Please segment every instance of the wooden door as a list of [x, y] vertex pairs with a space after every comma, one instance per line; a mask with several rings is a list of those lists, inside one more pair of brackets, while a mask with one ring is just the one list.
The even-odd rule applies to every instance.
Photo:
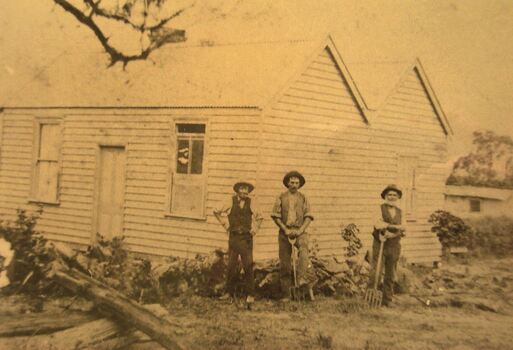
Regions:
[[97, 188], [96, 225], [96, 232], [108, 239], [112, 239], [113, 237], [122, 235], [123, 231], [124, 194], [125, 184], [125, 177], [126, 157], [124, 147], [102, 146], [100, 149]]

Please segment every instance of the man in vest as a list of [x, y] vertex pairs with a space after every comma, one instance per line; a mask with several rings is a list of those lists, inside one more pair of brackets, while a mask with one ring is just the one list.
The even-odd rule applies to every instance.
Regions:
[[400, 254], [401, 249], [400, 240], [404, 235], [405, 230], [402, 224], [402, 212], [397, 203], [402, 196], [402, 192], [396, 185], [390, 184], [382, 191], [381, 196], [384, 202], [380, 207], [380, 210], [375, 213], [375, 219], [373, 235], [374, 239], [373, 244], [373, 260], [374, 266], [370, 278], [369, 283], [373, 283], [376, 273], [377, 273], [375, 264], [377, 263], [381, 240], [384, 241], [383, 258], [384, 271], [383, 298], [382, 302], [384, 306], [390, 306], [394, 294], [393, 285], [395, 279], [396, 269]]
[[235, 193], [225, 205], [220, 209], [214, 210], [214, 214], [225, 229], [229, 236], [228, 253], [229, 255], [226, 287], [227, 293], [220, 298], [227, 299], [234, 293], [234, 282], [237, 276], [238, 270], [237, 271], [238, 257], [240, 256], [243, 266], [245, 278], [245, 290], [247, 294], [247, 303], [254, 302], [253, 252], [253, 237], [257, 232], [263, 219], [256, 209], [249, 195], [253, 191], [254, 187], [250, 182], [237, 182], [233, 187]]
[[[279, 245], [280, 273], [280, 281], [283, 301], [288, 301], [290, 297], [291, 277], [292, 268], [291, 259], [292, 247], [289, 240], [295, 238], [297, 247], [299, 252], [299, 261], [297, 271], [297, 278], [299, 286], [309, 285], [308, 273], [307, 275], [309, 265], [308, 236], [306, 231], [310, 223], [314, 218], [312, 214], [308, 198], [298, 190], [305, 185], [306, 181], [302, 174], [296, 171], [291, 171], [283, 177], [283, 185], [289, 189], [280, 194], [276, 200], [271, 216], [276, 224], [279, 228], [279, 233], [278, 237]], [[309, 284], [310, 292], [312, 298], [311, 287]]]

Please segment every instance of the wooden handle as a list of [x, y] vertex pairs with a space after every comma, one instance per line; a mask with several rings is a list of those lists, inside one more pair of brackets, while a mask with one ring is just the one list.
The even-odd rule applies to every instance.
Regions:
[[381, 267], [383, 255], [384, 245], [385, 241], [383, 240], [384, 241], [380, 241], [380, 248], [378, 256], [378, 260], [377, 262], [375, 274], [374, 289], [377, 289], [381, 272]]

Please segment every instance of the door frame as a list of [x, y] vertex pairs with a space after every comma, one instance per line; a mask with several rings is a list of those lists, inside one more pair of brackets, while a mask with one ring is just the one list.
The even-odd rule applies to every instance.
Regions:
[[[99, 189], [100, 185], [101, 177], [101, 152], [102, 148], [123, 148], [126, 156], [127, 152], [127, 143], [114, 143], [104, 142], [96, 145], [95, 154], [95, 172], [93, 196], [92, 206], [93, 204], [92, 213], [91, 242], [93, 243], [97, 243], [97, 236], [98, 214]], [[125, 166], [123, 177], [124, 175], [125, 182], [124, 186], [126, 190], [126, 184], [127, 166]], [[124, 225], [124, 219], [123, 222]]]

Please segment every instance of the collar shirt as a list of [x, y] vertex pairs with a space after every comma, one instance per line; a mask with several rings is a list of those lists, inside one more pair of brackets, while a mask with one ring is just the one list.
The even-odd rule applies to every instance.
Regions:
[[311, 211], [310, 203], [305, 195], [299, 191], [294, 194], [290, 193], [290, 190], [282, 193], [277, 197], [270, 217], [281, 219], [286, 226], [300, 228], [303, 224], [304, 220], [308, 217], [313, 221], [314, 217]]

